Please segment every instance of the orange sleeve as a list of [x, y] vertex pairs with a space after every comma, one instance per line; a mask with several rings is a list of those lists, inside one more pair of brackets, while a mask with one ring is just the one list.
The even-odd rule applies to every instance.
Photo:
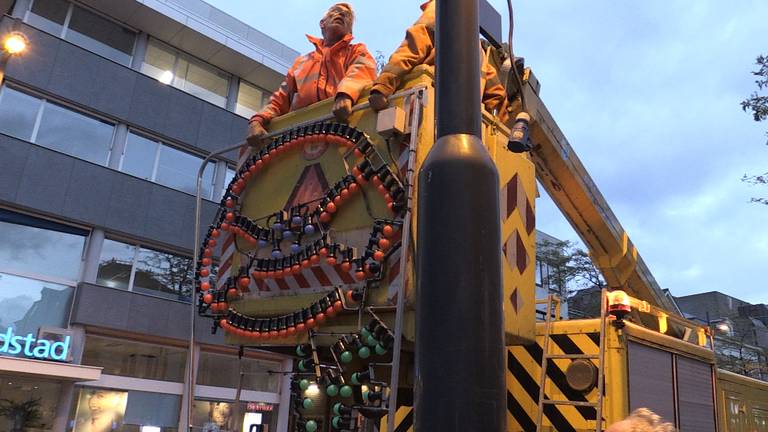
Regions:
[[403, 77], [411, 71], [417, 66], [424, 63], [434, 49], [433, 38], [433, 27], [428, 26], [422, 19], [406, 30], [406, 34], [405, 38], [400, 45], [390, 57], [388, 62], [384, 67], [381, 73], [373, 84], [372, 91], [377, 91], [386, 96], [391, 95], [398, 87]]
[[507, 97], [505, 89], [500, 80], [496, 70], [492, 65], [487, 62], [483, 62], [483, 68], [482, 72], [485, 78], [485, 86], [483, 90], [482, 102], [486, 110], [490, 112], [495, 112], [500, 122], [506, 123], [509, 115]]
[[303, 56], [297, 58], [292, 66], [288, 71], [284, 80], [281, 84], [277, 91], [272, 94], [268, 103], [261, 111], [251, 117], [250, 122], [258, 121], [263, 126], [268, 125], [271, 120], [276, 117], [288, 113], [290, 110], [291, 102], [297, 90], [297, 86], [295, 78], [295, 72], [298, 66], [303, 60]]
[[376, 62], [364, 44], [356, 44], [349, 57], [351, 59], [346, 66], [344, 78], [339, 83], [336, 94], [343, 93], [351, 97], [354, 104], [357, 101], [363, 89], [373, 81], [376, 76]]

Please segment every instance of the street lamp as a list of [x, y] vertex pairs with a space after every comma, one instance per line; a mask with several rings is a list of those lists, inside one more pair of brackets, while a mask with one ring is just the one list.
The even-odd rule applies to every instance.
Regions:
[[23, 54], [26, 50], [28, 45], [28, 39], [24, 34], [18, 31], [12, 31], [5, 36], [2, 41], [2, 54], [0, 54], [0, 85], [3, 83], [5, 71], [8, 62], [11, 57]]

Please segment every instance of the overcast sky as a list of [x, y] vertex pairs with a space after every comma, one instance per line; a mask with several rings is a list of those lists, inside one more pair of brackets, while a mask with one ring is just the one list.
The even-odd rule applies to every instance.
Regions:
[[[733, 2], [648, 0], [632, 2], [559, 0], [515, 0], [515, 48], [517, 56], [523, 56], [542, 84], [540, 95], [611, 206], [661, 286], [679, 295], [718, 290], [751, 302], [768, 303], [768, 284], [763, 277], [768, 266], [768, 206], [747, 203], [752, 195], [768, 196], [768, 188], [757, 188], [739, 181], [744, 174], [768, 172], [767, 122], [758, 124], [740, 109], [739, 102], [756, 89], [751, 73], [757, 53], [768, 53], [766, 33], [767, 1], [759, 0]], [[269, 3], [268, 11], [255, 5], [268, 3], [243, 0], [207, 0], [212, 4], [302, 53], [311, 49], [303, 33], [319, 34], [317, 22], [332, 1], [284, 0]], [[405, 28], [419, 16], [419, 0], [351, 1], [357, 12], [356, 39], [367, 44], [371, 52], [382, 51], [387, 57], [402, 39]], [[538, 201], [538, 228], [562, 239], [577, 240], [578, 236], [546, 197]], [[506, 1], [491, 0], [503, 17], [506, 32]]]

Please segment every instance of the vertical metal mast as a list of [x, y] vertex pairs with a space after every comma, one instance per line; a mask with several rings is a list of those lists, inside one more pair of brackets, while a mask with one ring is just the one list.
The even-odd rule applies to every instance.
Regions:
[[478, 0], [437, 0], [436, 47], [436, 67], [437, 141], [425, 160], [419, 175], [418, 203], [417, 280], [416, 393], [415, 424], [417, 432], [505, 431], [505, 392], [500, 226], [498, 173], [481, 140], [481, 105], [478, 30]]

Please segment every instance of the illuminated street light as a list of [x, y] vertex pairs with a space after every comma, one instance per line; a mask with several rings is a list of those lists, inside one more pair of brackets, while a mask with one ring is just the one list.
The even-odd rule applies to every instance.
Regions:
[[730, 333], [730, 326], [726, 323], [723, 322], [716, 325], [716, 329], [722, 332], [726, 333]]
[[20, 32], [14, 31], [9, 34], [3, 41], [3, 47], [4, 53], [11, 55], [17, 55], [23, 53], [26, 49], [28, 44], [28, 40], [24, 34]]
[[0, 84], [1, 86], [4, 80], [5, 69], [10, 58], [14, 56], [20, 55], [28, 48], [28, 39], [23, 33], [16, 31], [12, 31], [5, 36], [2, 41], [2, 53], [0, 56]]

